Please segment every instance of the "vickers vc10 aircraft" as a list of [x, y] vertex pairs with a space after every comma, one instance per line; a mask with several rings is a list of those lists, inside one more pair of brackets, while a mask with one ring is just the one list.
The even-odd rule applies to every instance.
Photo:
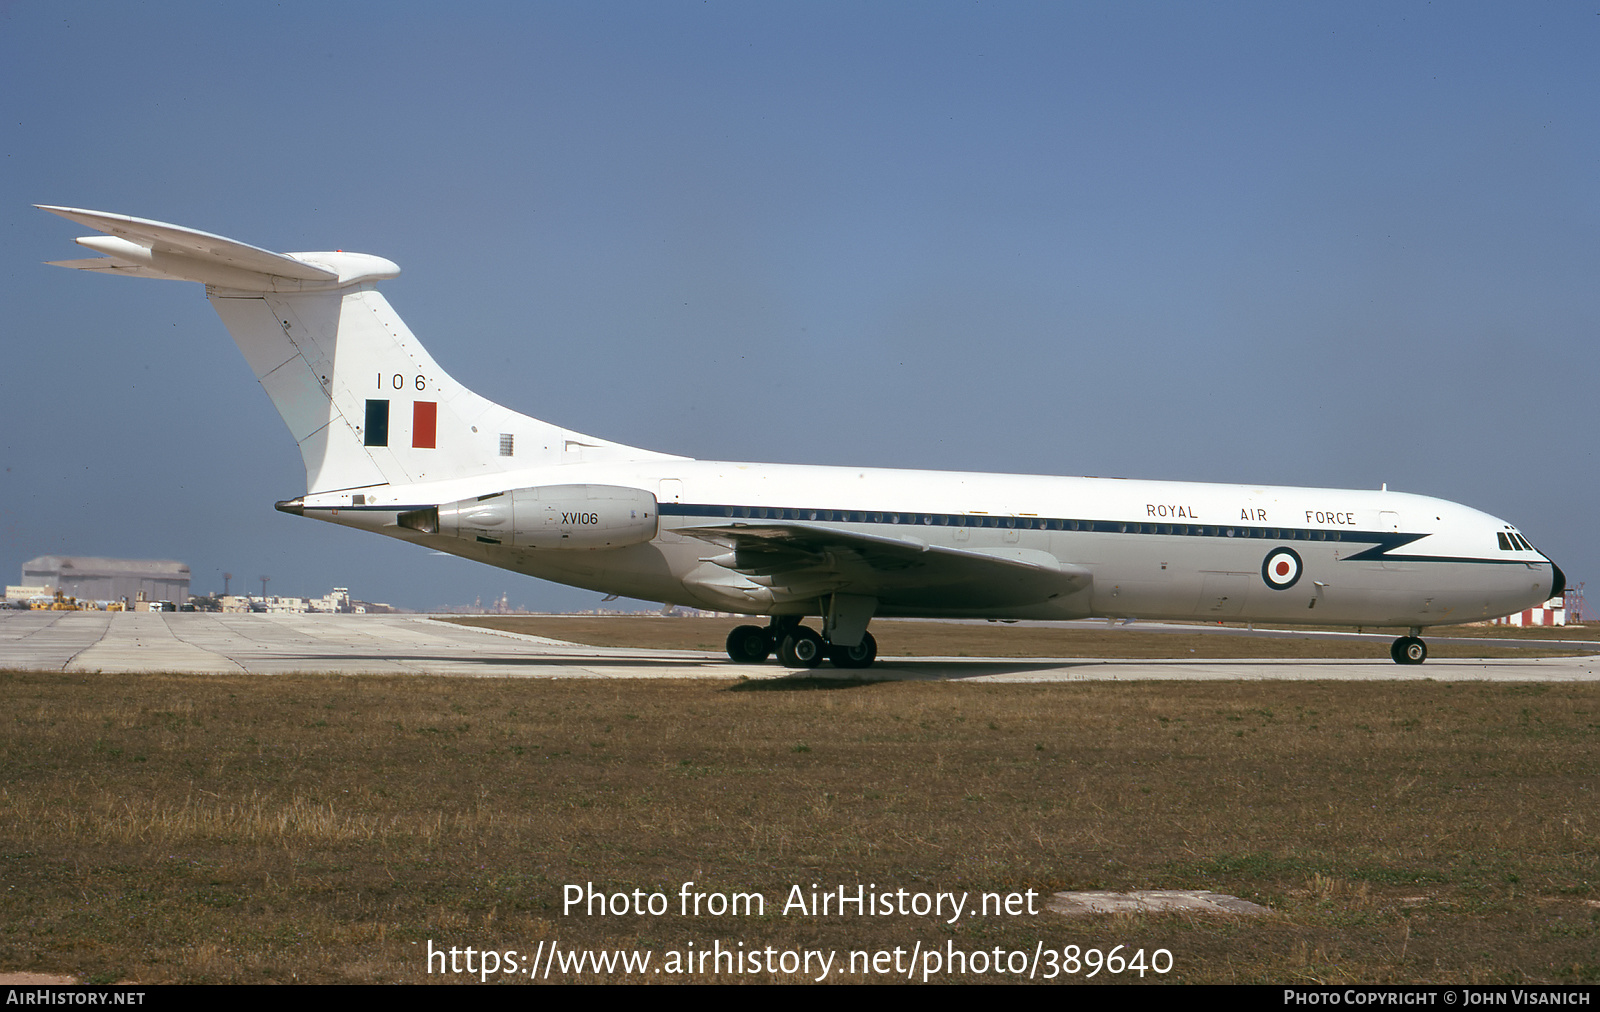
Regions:
[[775, 650], [786, 667], [867, 667], [877, 654], [868, 623], [876, 616], [1062, 620], [1088, 617], [1296, 622], [1409, 628], [1390, 648], [1398, 664], [1425, 661], [1424, 626], [1501, 617], [1562, 594], [1566, 578], [1512, 524], [1456, 503], [1396, 492], [703, 461], [622, 445], [561, 428], [492, 403], [452, 379], [423, 348], [375, 286], [401, 272], [389, 259], [349, 252], [275, 253], [202, 231], [116, 214], [39, 204], [43, 209], [105, 234], [75, 240], [103, 256], [57, 264], [107, 274], [199, 282], [300, 447], [306, 471], [306, 494], [275, 504], [284, 512], [381, 534], [528, 575], [609, 594], [770, 617], [733, 630], [726, 651], [735, 662], [761, 663]]

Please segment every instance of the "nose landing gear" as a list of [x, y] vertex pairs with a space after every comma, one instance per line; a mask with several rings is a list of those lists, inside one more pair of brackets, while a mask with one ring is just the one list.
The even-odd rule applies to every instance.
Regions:
[[1392, 660], [1398, 664], [1410, 665], [1421, 664], [1427, 659], [1428, 651], [1425, 642], [1419, 638], [1420, 629], [1413, 628], [1410, 635], [1398, 638], [1392, 643], [1390, 651]]

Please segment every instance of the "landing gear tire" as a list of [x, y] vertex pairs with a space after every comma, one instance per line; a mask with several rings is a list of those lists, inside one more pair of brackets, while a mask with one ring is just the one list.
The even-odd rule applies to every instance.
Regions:
[[830, 653], [831, 661], [835, 667], [845, 669], [856, 669], [869, 667], [875, 660], [877, 652], [876, 642], [870, 633], [863, 633], [860, 643], [853, 647], [832, 646]]
[[1409, 636], [1396, 639], [1391, 646], [1391, 656], [1395, 663], [1406, 665], [1414, 665], [1423, 663], [1427, 659], [1428, 653], [1427, 646], [1423, 640], [1417, 637]]
[[772, 640], [766, 629], [756, 625], [743, 625], [737, 627], [730, 632], [726, 642], [726, 649], [730, 659], [737, 663], [756, 664], [764, 662], [772, 652]]
[[820, 634], [807, 627], [802, 626], [796, 628], [784, 637], [778, 652], [780, 663], [789, 668], [813, 668], [819, 665], [827, 654], [826, 646]]

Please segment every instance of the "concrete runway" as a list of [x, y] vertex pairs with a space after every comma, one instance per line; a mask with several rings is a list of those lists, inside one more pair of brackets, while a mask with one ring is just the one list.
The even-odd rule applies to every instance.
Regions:
[[[591, 647], [531, 636], [475, 629], [416, 615], [297, 615], [0, 611], [0, 669], [103, 673], [247, 673], [426, 674], [469, 677], [698, 678], [781, 677], [790, 673], [772, 661], [760, 666], [731, 665], [723, 655], [700, 652]], [[1293, 680], [1584, 681], [1600, 679], [1600, 655], [1558, 658], [1434, 659], [1416, 668], [1386, 662], [1344, 659], [1138, 660], [1051, 658], [889, 658], [862, 674], [875, 679], [1020, 682], [1127, 680]], [[825, 665], [803, 675], [860, 677]]]

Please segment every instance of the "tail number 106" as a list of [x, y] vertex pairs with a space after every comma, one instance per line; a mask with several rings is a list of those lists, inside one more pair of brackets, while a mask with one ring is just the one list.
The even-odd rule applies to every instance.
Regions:
[[[403, 374], [397, 373], [387, 376], [380, 372], [377, 375], [377, 389], [381, 391], [387, 388], [391, 388], [395, 390], [407, 389], [408, 383], [407, 379]], [[418, 391], [423, 391], [427, 389], [427, 382], [424, 375], [418, 374], [408, 384]]]

